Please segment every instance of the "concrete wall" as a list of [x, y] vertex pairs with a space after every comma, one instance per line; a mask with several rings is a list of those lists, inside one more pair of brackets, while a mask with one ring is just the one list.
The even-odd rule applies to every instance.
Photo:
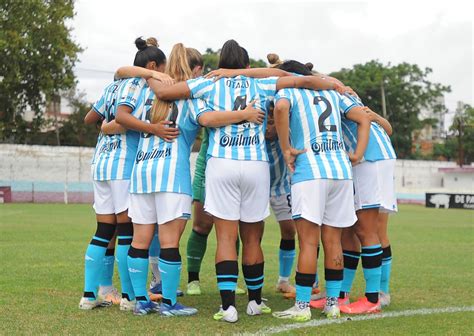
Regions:
[[[93, 201], [90, 171], [90, 163], [94, 148], [72, 147], [36, 146], [0, 144], [0, 186], [11, 186], [13, 202], [74, 202], [87, 203]], [[456, 181], [444, 173], [439, 172], [439, 168], [453, 167], [457, 165], [453, 162], [398, 160], [395, 173], [397, 194], [401, 201], [406, 200], [424, 203], [424, 192], [461, 192], [472, 193], [474, 174], [465, 174]], [[196, 157], [196, 153], [192, 153], [191, 162], [193, 170]]]

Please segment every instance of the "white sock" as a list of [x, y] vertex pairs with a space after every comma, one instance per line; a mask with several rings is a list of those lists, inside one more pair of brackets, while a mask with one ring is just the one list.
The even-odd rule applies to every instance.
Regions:
[[278, 283], [285, 282], [289, 282], [289, 277], [285, 277], [279, 276]]

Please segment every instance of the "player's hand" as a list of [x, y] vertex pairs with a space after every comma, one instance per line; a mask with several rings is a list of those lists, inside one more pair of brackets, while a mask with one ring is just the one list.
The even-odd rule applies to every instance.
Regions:
[[214, 78], [214, 81], [216, 81], [224, 77], [235, 77], [239, 74], [238, 73], [235, 69], [218, 69], [211, 71], [204, 76], [204, 77], [208, 79], [210, 78]]
[[242, 112], [246, 121], [258, 124], [262, 124], [265, 118], [265, 112], [254, 107], [256, 100], [252, 100], [246, 107]]
[[119, 134], [123, 134], [126, 133], [126, 129], [120, 125], [115, 122], [115, 120], [108, 122], [104, 119], [102, 122], [101, 128], [101, 132], [107, 135]]
[[355, 153], [348, 153], [349, 158], [351, 162], [352, 166], [355, 166], [360, 163], [361, 159], [361, 157], [356, 155]]
[[284, 151], [283, 155], [288, 168], [291, 173], [293, 173], [295, 169], [295, 165], [296, 157], [301, 154], [305, 153], [307, 150], [305, 149], [299, 150], [292, 147], [288, 148], [290, 149]]
[[358, 97], [357, 93], [349, 86], [345, 86], [346, 93], [347, 93], [355, 97]]
[[166, 85], [170, 85], [174, 84], [174, 79], [172, 78], [168, 75], [164, 73], [156, 71], [153, 71], [153, 73], [152, 78], [153, 78], [160, 81], [164, 84]]
[[179, 130], [178, 128], [174, 128], [168, 127], [170, 124], [174, 124], [170, 121], [162, 121], [156, 124], [151, 124], [151, 133], [161, 138], [167, 142], [171, 142], [179, 136]]

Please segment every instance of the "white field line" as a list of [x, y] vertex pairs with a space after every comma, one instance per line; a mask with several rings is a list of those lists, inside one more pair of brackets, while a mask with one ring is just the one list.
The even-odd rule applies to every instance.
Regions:
[[474, 311], [474, 306], [463, 306], [461, 307], [456, 307], [434, 308], [433, 309], [425, 308], [413, 310], [407, 310], [360, 316], [356, 316], [348, 318], [316, 320], [303, 323], [295, 323], [274, 327], [264, 328], [257, 332], [257, 335], [267, 335], [280, 333], [302, 328], [315, 327], [336, 324], [341, 324], [349, 322], [370, 320], [386, 318], [390, 318], [421, 315], [441, 314], [446, 313], [467, 312]]

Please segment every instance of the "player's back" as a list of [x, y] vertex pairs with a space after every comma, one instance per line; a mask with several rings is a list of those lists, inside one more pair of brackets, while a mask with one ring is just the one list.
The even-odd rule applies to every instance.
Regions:
[[[207, 79], [199, 79], [188, 81], [193, 97], [204, 99], [211, 110], [216, 111], [230, 111], [243, 110], [250, 102], [255, 100], [255, 108], [267, 112], [269, 101], [275, 94], [276, 84], [276, 78], [269, 78], [259, 79], [242, 76], [238, 76], [233, 78], [222, 78], [215, 82]], [[266, 118], [265, 122], [261, 125], [249, 122], [244, 122], [217, 128], [210, 128], [208, 155], [214, 157], [241, 160], [255, 160], [268, 161], [268, 157], [265, 149], [265, 142], [264, 133], [266, 126]]]
[[278, 92], [277, 99], [285, 98], [289, 100], [291, 106], [290, 113], [291, 142], [293, 147], [299, 149], [307, 149], [306, 153], [299, 155], [296, 159], [296, 168], [291, 183], [313, 179], [352, 179], [351, 167], [348, 156], [344, 149], [343, 139], [341, 129], [341, 117], [355, 105], [335, 91], [316, 91], [304, 89], [285, 89]]
[[[179, 135], [173, 142], [167, 142], [161, 138], [150, 134], [141, 134], [138, 149], [132, 174], [131, 189], [131, 193], [172, 192], [192, 195], [189, 156], [190, 158], [191, 148], [194, 142], [200, 127], [196, 120], [196, 116], [199, 110], [203, 108], [203, 102], [196, 99], [188, 99], [186, 100], [178, 100], [171, 103], [166, 120], [171, 121], [180, 131]], [[141, 116], [141, 120], [151, 122], [151, 104]]]

